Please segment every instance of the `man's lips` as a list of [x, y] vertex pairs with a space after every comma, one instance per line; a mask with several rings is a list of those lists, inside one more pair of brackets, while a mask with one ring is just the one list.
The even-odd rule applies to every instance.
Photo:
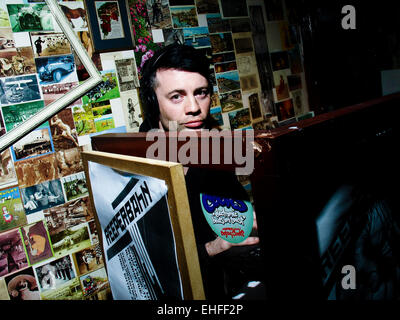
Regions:
[[184, 124], [185, 127], [190, 128], [195, 128], [202, 127], [204, 123], [205, 122], [201, 120], [197, 120], [195, 121], [191, 121]]

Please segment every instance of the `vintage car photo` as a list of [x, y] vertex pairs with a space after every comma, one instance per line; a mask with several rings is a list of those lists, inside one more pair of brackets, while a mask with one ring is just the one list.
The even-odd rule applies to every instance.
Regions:
[[73, 55], [65, 55], [61, 56], [36, 59], [36, 63], [38, 74], [40, 79], [44, 83], [49, 83], [70, 82], [77, 81], [76, 69], [74, 60]]

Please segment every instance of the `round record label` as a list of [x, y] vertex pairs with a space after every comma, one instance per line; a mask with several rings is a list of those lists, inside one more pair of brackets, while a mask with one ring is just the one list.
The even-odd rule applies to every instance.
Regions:
[[251, 233], [253, 225], [253, 209], [251, 203], [248, 201], [225, 198], [200, 193], [200, 197], [201, 207], [204, 215], [208, 223], [212, 229], [218, 236], [231, 243], [239, 243], [245, 240]]

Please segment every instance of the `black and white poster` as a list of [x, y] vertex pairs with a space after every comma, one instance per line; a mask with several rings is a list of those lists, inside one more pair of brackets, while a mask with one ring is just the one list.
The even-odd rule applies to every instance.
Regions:
[[118, 171], [103, 165], [89, 161], [88, 166], [94, 202], [102, 231], [103, 245], [109, 280], [114, 300], [156, 300], [167, 297], [183, 299], [182, 285], [178, 267], [174, 235], [172, 230], [167, 199], [167, 187], [164, 181], [156, 178]]

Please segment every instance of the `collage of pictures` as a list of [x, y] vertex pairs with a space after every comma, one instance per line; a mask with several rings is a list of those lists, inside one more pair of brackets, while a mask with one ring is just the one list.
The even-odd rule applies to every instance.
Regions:
[[[142, 121], [141, 105], [138, 97], [140, 72], [144, 62], [159, 48], [174, 42], [190, 45], [204, 52], [212, 61], [214, 91], [211, 113], [222, 129], [240, 130], [272, 128], [278, 123], [307, 112], [299, 37], [278, 12], [283, 1], [269, 1], [277, 7], [266, 8], [263, 0], [247, 6], [245, 0], [128, 0], [128, 13], [123, 10], [124, 0], [96, 1], [96, 7], [90, 0], [58, 1], [73, 29], [102, 76], [101, 83], [0, 154], [0, 201], [2, 209], [0, 223], [0, 300], [112, 299], [111, 293], [100, 247], [81, 157], [81, 150], [91, 150], [91, 136], [113, 132], [137, 132]], [[8, 0], [0, 2], [0, 136], [6, 133], [87, 79], [88, 74], [51, 14], [45, 2], [37, 0]], [[274, 32], [268, 47], [256, 37]], [[242, 177], [240, 181], [251, 192], [248, 178]], [[103, 15], [110, 6], [114, 11], [108, 16]], [[130, 18], [132, 30], [126, 29]], [[128, 36], [131, 30], [133, 35], [131, 44]]]

